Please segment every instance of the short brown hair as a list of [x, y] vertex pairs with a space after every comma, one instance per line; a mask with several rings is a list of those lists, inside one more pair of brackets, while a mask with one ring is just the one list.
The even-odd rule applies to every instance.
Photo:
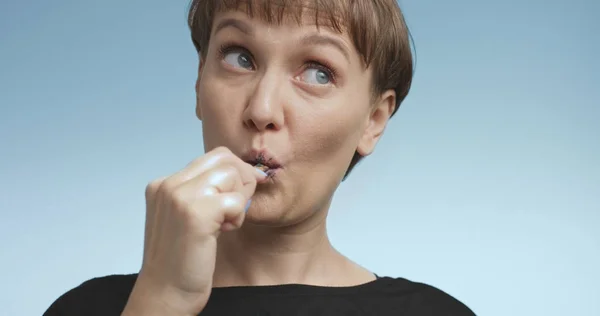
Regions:
[[[294, 17], [299, 24], [302, 20], [302, 16], [306, 11], [314, 13], [316, 26], [326, 25], [339, 32], [347, 31], [366, 68], [371, 67], [373, 72], [372, 92], [375, 97], [392, 88], [396, 94], [396, 107], [391, 115], [395, 114], [400, 105], [407, 95], [411, 86], [413, 74], [413, 58], [410, 43], [410, 34], [402, 13], [396, 0], [192, 0], [189, 9], [188, 22], [193, 43], [201, 57], [206, 56], [213, 20], [216, 13], [226, 11], [240, 10], [252, 17], [257, 17], [269, 23], [281, 24], [285, 17]], [[362, 157], [357, 151], [353, 157], [344, 177], [344, 180]]]

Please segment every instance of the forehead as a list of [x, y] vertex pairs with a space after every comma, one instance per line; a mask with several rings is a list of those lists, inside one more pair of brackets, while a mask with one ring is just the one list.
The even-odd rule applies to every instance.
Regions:
[[207, 9], [215, 13], [233, 11], [245, 12], [249, 17], [259, 19], [270, 24], [277, 24], [293, 22], [304, 24], [309, 23], [333, 27], [340, 32], [343, 24], [343, 17], [347, 12], [348, 7], [347, 0], [206, 0], [207, 7], [200, 9]]
[[224, 11], [218, 13], [213, 21], [212, 28], [212, 34], [216, 35], [222, 30], [231, 27], [244, 34], [257, 40], [275, 41], [278, 42], [296, 41], [300, 38], [305, 39], [300, 43], [307, 44], [333, 44], [342, 50], [346, 51], [346, 56], [352, 48], [351, 41], [347, 33], [343, 31], [339, 31], [327, 25], [316, 24], [311, 18], [305, 18], [301, 21], [297, 21], [292, 17], [285, 17], [277, 23], [273, 23], [252, 17], [240, 11]]
[[240, 17], [242, 16], [254, 22], [254, 24], [263, 24], [271, 27], [275, 27], [279, 26], [294, 30], [306, 29], [311, 28], [336, 34], [342, 36], [347, 35], [347, 28], [342, 21], [345, 21], [342, 17], [346, 7], [345, 1], [333, 0], [322, 1], [316, 0], [229, 0], [213, 0], [213, 8], [207, 8], [213, 12], [212, 21], [212, 28], [216, 25], [218, 20], [224, 16], [233, 15]]

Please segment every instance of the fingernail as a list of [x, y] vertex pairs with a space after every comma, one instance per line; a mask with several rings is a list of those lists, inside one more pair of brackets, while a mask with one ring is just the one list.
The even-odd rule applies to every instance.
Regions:
[[259, 173], [265, 177], [269, 176], [268, 175], [267, 173], [257, 168], [255, 168]]
[[248, 200], [245, 207], [245, 212], [247, 212], [251, 204], [251, 200]]

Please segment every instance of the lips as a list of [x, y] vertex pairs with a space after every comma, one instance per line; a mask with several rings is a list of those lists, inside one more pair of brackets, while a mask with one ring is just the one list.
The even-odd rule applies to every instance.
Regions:
[[266, 166], [269, 170], [273, 170], [282, 168], [281, 164], [273, 155], [266, 151], [260, 151], [256, 150], [243, 156], [242, 159], [246, 162], [254, 166], [259, 165]]

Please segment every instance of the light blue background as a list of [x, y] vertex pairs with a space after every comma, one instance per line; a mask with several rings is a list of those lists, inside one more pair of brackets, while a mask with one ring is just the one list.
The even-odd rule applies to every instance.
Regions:
[[[401, 2], [416, 42], [418, 61], [413, 89], [390, 126], [376, 153], [361, 164], [338, 191], [329, 222], [332, 241], [346, 254], [376, 272], [430, 283], [456, 296], [480, 315], [600, 316], [600, 92], [600, 2], [592, 0], [553, 1], [531, 0], [479, 1], [406, 0]], [[187, 1], [129, 0], [80, 1], [2, 0], [0, 7], [0, 237], [2, 242], [0, 266], [0, 315], [40, 315], [59, 295], [94, 276], [137, 271], [141, 262], [144, 209], [144, 186], [153, 178], [172, 173], [203, 152], [201, 127], [194, 115], [194, 83], [198, 61], [185, 24]]]

